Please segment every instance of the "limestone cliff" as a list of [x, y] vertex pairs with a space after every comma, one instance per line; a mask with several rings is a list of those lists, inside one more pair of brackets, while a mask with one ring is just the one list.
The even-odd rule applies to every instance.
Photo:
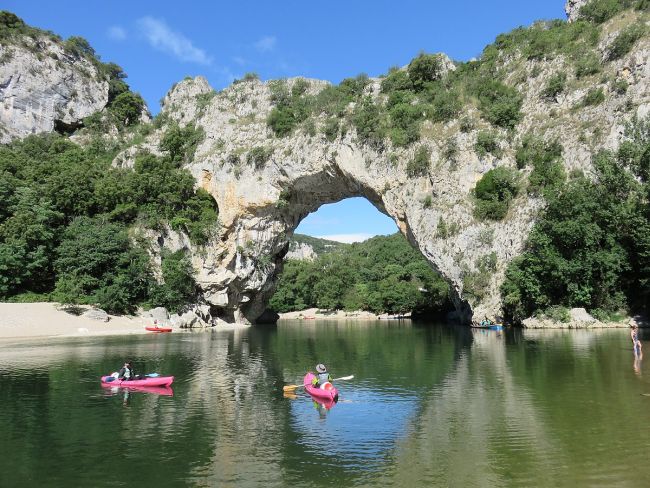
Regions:
[[79, 127], [82, 119], [104, 108], [108, 101], [109, 83], [89, 58], [65, 48], [63, 41], [51, 34], [29, 28], [12, 32], [7, 25], [2, 25], [3, 32], [0, 38], [0, 142], [5, 143], [15, 138], [21, 138], [34, 133], [57, 131], [70, 132]]
[[[508, 261], [520, 253], [543, 200], [530, 195], [520, 195], [503, 222], [480, 222], [474, 216], [472, 190], [485, 171], [500, 166], [515, 167], [514, 150], [526, 133], [563, 142], [565, 169], [589, 171], [592, 156], [598, 149], [616, 147], [623, 131], [623, 123], [634, 115], [645, 116], [650, 108], [650, 42], [646, 35], [627, 56], [606, 63], [608, 46], [626, 21], [619, 19], [606, 25], [598, 48], [604, 62], [598, 76], [571, 80], [565, 91], [549, 104], [542, 93], [556, 71], [569, 68], [570, 60], [562, 55], [546, 60], [530, 60], [516, 55], [502, 61], [507, 83], [516, 87], [523, 98], [523, 118], [513, 130], [500, 132], [500, 157], [476, 153], [477, 133], [486, 126], [475, 106], [463, 107], [463, 117], [472, 121], [472, 129], [461, 128], [461, 121], [423, 124], [420, 144], [379, 149], [363, 143], [352, 129], [329, 141], [321, 131], [326, 121], [324, 116], [314, 116], [311, 125], [301, 126], [288, 137], [275, 137], [266, 122], [274, 106], [271, 85], [254, 79], [239, 82], [216, 94], [202, 77], [179, 82], [164, 98], [163, 116], [181, 125], [192, 123], [205, 129], [206, 136], [189, 167], [198, 182], [216, 198], [220, 213], [219, 237], [208, 248], [194, 253], [194, 263], [207, 301], [212, 304], [214, 314], [227, 321], [252, 322], [263, 312], [287, 251], [289, 239], [300, 220], [323, 204], [363, 195], [382, 212], [392, 217], [409, 240], [451, 284], [456, 306], [466, 319], [499, 316], [501, 306], [499, 290]], [[487, 256], [496, 256], [496, 263], [485, 289], [468, 291], [468, 279], [480, 272], [479, 262]], [[407, 165], [420, 145], [432, 151], [427, 176], [408, 176]], [[319, 93], [329, 85], [325, 81], [296, 79], [286, 80], [289, 90], [298, 83], [308, 85], [307, 95]], [[381, 105], [380, 79], [371, 79], [364, 93]], [[591, 90], [600, 89], [607, 96], [597, 107], [581, 102]], [[453, 161], [444, 157], [445, 142], [454, 137], [459, 149]], [[156, 148], [165, 127], [147, 139], [143, 147]], [[624, 96], [615, 90], [613, 83], [622, 79], [627, 86]], [[454, 229], [442, 236], [439, 231], [441, 222]], [[130, 164], [129, 154], [118, 157], [118, 164]], [[263, 161], [255, 160], [261, 149], [266, 156]]]

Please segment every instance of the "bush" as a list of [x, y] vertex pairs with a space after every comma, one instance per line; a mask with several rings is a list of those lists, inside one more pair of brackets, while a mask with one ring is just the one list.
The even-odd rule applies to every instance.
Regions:
[[288, 90], [286, 82], [282, 80], [269, 83], [269, 87], [271, 92], [271, 99], [276, 105], [270, 113], [267, 119], [267, 124], [277, 137], [284, 137], [290, 134], [294, 128], [308, 118], [312, 110], [310, 98], [303, 96], [309, 86], [309, 81], [298, 79], [293, 86], [291, 92]]
[[398, 68], [392, 68], [386, 77], [381, 81], [381, 89], [382, 93], [389, 94], [396, 91], [412, 91], [414, 88], [408, 73], [405, 71]]
[[499, 146], [498, 139], [497, 135], [495, 133], [486, 131], [478, 131], [476, 142], [474, 147], [477, 153], [480, 157], [485, 157], [488, 153], [498, 158], [502, 156], [502, 152]]
[[441, 78], [443, 67], [440, 55], [434, 55], [421, 53], [409, 63], [407, 70], [408, 76], [415, 90], [420, 91], [426, 88], [431, 83]]
[[168, 153], [171, 161], [178, 164], [188, 163], [193, 159], [197, 146], [203, 141], [205, 134], [203, 128], [195, 126], [191, 123], [182, 128], [175, 123], [166, 131], [161, 140], [160, 145], [161, 150]]
[[623, 0], [592, 0], [582, 7], [579, 12], [580, 17], [592, 22], [598, 23], [602, 23], [613, 17], [625, 8], [630, 2]]
[[96, 57], [94, 49], [90, 45], [88, 41], [82, 37], [77, 36], [73, 36], [64, 41], [64, 48], [65, 52], [75, 57], [80, 58], [85, 57], [95, 59]]
[[136, 124], [139, 120], [145, 105], [144, 101], [140, 95], [129, 91], [125, 91], [116, 96], [108, 108], [109, 113], [113, 116], [117, 124], [124, 127]]
[[395, 95], [403, 95], [407, 92], [395, 92], [389, 99], [388, 110], [390, 125], [390, 136], [394, 145], [398, 147], [405, 146], [418, 140], [420, 136], [419, 127], [419, 122], [422, 116], [422, 109], [416, 105], [413, 105], [408, 97], [398, 97]]
[[568, 323], [571, 319], [569, 309], [565, 307], [556, 305], [548, 307], [541, 314], [555, 321], [564, 323]]
[[587, 93], [582, 100], [580, 104], [583, 107], [599, 105], [605, 100], [605, 96], [602, 88], [591, 88]]
[[277, 137], [284, 137], [289, 135], [297, 124], [295, 117], [290, 107], [282, 106], [284, 107], [274, 107], [267, 118], [267, 123]]
[[521, 169], [529, 165], [533, 167], [530, 177], [528, 190], [532, 193], [538, 192], [547, 187], [554, 188], [562, 184], [565, 180], [565, 174], [563, 165], [561, 160], [562, 152], [562, 147], [557, 141], [551, 142], [546, 142], [529, 134], [525, 136], [520, 147], [517, 148], [515, 156], [518, 168]]
[[339, 131], [339, 123], [338, 119], [334, 118], [328, 118], [324, 124], [323, 128], [323, 132], [326, 138], [329, 142], [333, 142], [338, 137]]
[[198, 288], [194, 278], [194, 272], [190, 261], [185, 251], [182, 250], [172, 253], [167, 252], [163, 253], [161, 267], [163, 283], [154, 287], [151, 300], [151, 305], [155, 307], [160, 306], [167, 308], [171, 313], [178, 313], [182, 311], [183, 307], [189, 303], [196, 301]]
[[420, 146], [415, 153], [414, 157], [407, 163], [406, 171], [408, 176], [412, 178], [420, 176], [424, 176], [428, 174], [431, 157], [431, 152], [426, 146]]
[[616, 60], [621, 58], [630, 52], [637, 41], [643, 37], [646, 31], [645, 24], [637, 23], [626, 27], [614, 40], [610, 45], [608, 51], [608, 60]]
[[515, 127], [521, 118], [520, 110], [522, 103], [522, 98], [516, 89], [507, 86], [496, 80], [483, 80], [479, 85], [478, 89], [479, 107], [484, 118], [493, 124], [497, 126], [510, 129]]
[[595, 53], [589, 53], [580, 57], [576, 63], [575, 68], [575, 76], [579, 79], [598, 73], [601, 69], [600, 59], [598, 57]]
[[358, 137], [361, 143], [369, 145], [376, 148], [381, 148], [383, 145], [383, 141], [385, 134], [385, 130], [382, 123], [380, 111], [373, 101], [371, 97], [365, 97], [356, 107], [352, 117], [352, 121], [356, 129]]
[[255, 169], [261, 169], [268, 161], [271, 157], [273, 153], [273, 148], [258, 146], [250, 150], [247, 155], [246, 160], [247, 164], [251, 165], [255, 167]]
[[510, 203], [519, 192], [519, 185], [516, 171], [503, 167], [498, 167], [487, 172], [476, 185], [474, 192], [477, 201], [475, 211], [477, 218], [482, 219], [501, 220], [506, 216]]
[[558, 95], [564, 91], [566, 87], [567, 75], [563, 72], [559, 72], [552, 76], [549, 80], [546, 86], [542, 92], [542, 97], [548, 100], [556, 100]]
[[435, 122], [447, 122], [457, 117], [460, 112], [462, 107], [458, 93], [452, 90], [440, 90], [437, 91], [433, 100], [432, 107], [431, 120]]

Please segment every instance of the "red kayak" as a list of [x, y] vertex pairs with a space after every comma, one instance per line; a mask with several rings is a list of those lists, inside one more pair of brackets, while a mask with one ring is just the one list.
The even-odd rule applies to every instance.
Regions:
[[172, 328], [170, 326], [169, 328], [163, 327], [150, 326], [146, 326], [145, 329], [145, 330], [155, 332], [172, 332]]
[[330, 402], [338, 400], [338, 391], [336, 387], [330, 383], [325, 383], [324, 388], [315, 387], [312, 385], [312, 381], [315, 376], [314, 374], [310, 372], [305, 375], [303, 382], [306, 391], [313, 397], [324, 402]]
[[142, 379], [130, 380], [123, 380], [117, 379], [112, 376], [102, 376], [101, 379], [102, 385], [118, 387], [169, 387], [173, 382], [175, 376], [169, 376], [147, 377]]

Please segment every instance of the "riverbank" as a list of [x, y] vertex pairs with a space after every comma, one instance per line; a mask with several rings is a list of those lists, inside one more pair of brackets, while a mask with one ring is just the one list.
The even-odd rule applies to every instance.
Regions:
[[92, 318], [90, 307], [81, 307], [85, 314], [75, 315], [62, 309], [59, 303], [0, 303], [0, 340], [7, 339], [21, 339], [55, 337], [69, 337], [111, 335], [142, 334], [146, 333], [144, 327], [151, 324], [151, 319], [142, 317], [130, 316], [96, 315], [102, 319]]
[[307, 310], [283, 313], [279, 313], [279, 320], [309, 320], [313, 319], [324, 320], [386, 320], [411, 319], [410, 313], [404, 315], [376, 314], [366, 311], [347, 311], [337, 310], [333, 311], [323, 310], [316, 308], [305, 309]]

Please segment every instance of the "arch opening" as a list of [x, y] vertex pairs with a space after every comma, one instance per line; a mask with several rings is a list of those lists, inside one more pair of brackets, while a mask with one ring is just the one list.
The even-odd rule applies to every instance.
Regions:
[[300, 312], [309, 309], [342, 310], [348, 312], [366, 312], [389, 315], [440, 318], [454, 308], [449, 298], [449, 286], [399, 230], [395, 222], [364, 198], [352, 197], [333, 204], [324, 205], [303, 219], [298, 225], [290, 242], [289, 251], [285, 258], [276, 289], [269, 302], [270, 308], [277, 313]]

